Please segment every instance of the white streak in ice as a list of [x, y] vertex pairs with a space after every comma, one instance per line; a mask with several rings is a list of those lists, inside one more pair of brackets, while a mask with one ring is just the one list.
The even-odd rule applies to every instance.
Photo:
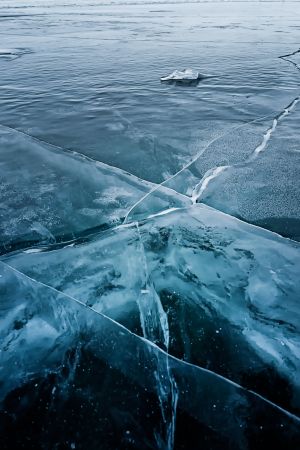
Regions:
[[266, 132], [263, 137], [263, 139], [261, 143], [257, 146], [251, 156], [249, 157], [249, 161], [250, 161], [254, 159], [263, 151], [264, 151], [272, 135], [276, 129], [278, 125], [278, 124], [285, 116], [289, 115], [296, 105], [300, 100], [300, 97], [296, 97], [291, 104], [286, 107], [276, 118], [274, 118], [272, 125]]
[[230, 166], [220, 166], [213, 169], [208, 170], [204, 176], [199, 183], [193, 190], [192, 195], [192, 201], [194, 205], [201, 197], [203, 193], [207, 188], [211, 180], [215, 178], [226, 169]]

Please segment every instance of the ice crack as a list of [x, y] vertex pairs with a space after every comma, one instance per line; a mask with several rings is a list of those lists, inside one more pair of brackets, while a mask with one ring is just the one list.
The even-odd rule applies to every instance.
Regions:
[[159, 344], [163, 344], [164, 348], [168, 350], [169, 342], [169, 329], [167, 316], [163, 308], [159, 297], [150, 279], [144, 246], [138, 222], [135, 222], [138, 235], [141, 258], [141, 262], [143, 267], [145, 276], [144, 285], [141, 290], [138, 300], [138, 305], [140, 313], [141, 323], [144, 337]]
[[201, 180], [199, 184], [196, 185], [192, 192], [192, 200], [193, 204], [195, 204], [199, 198], [200, 198], [210, 182], [212, 180], [215, 178], [227, 168], [230, 166], [219, 166], [215, 168], [208, 170], [204, 176]]
[[[248, 125], [268, 118], [274, 114], [274, 112], [269, 114], [246, 122], [238, 126], [233, 126], [227, 131], [221, 134], [213, 139], [203, 148], [186, 164], [177, 172], [159, 184], [155, 186], [135, 203], [135, 204], [131, 206], [126, 215], [123, 223], [127, 223], [131, 213], [147, 198], [162, 186], [163, 186], [193, 165], [204, 153], [207, 150], [216, 142], [230, 134], [232, 131], [236, 131]], [[193, 198], [191, 198], [191, 204], [193, 204]]]
[[[160, 188], [164, 183], [159, 184], [146, 180], [135, 175], [121, 168], [111, 165], [90, 157], [80, 152], [64, 147], [51, 143], [43, 139], [34, 136], [27, 132], [4, 124], [0, 124], [0, 126], [7, 129], [23, 135], [30, 138], [35, 142], [47, 145], [55, 149], [63, 152], [68, 153], [101, 168], [109, 169], [115, 172], [119, 175], [125, 175], [135, 179], [136, 180], [143, 183], [147, 186], [151, 187], [156, 190]], [[168, 191], [185, 198], [188, 197], [184, 194], [180, 193], [173, 189], [168, 187], [163, 187]]]
[[212, 180], [215, 179], [222, 173], [229, 168], [236, 167], [240, 167], [243, 165], [256, 159], [260, 153], [266, 149], [267, 145], [276, 129], [280, 121], [290, 114], [300, 100], [300, 97], [298, 96], [274, 118], [271, 127], [267, 129], [267, 130], [263, 136], [262, 142], [255, 148], [251, 155], [247, 158], [245, 162], [232, 165], [233, 166], [218, 166], [212, 169], [208, 170], [200, 181], [194, 188], [192, 192], [192, 202], [195, 203], [200, 200], [204, 192]]
[[[165, 350], [161, 349], [151, 341], [136, 335], [122, 325], [104, 314], [94, 310], [77, 299], [50, 286], [34, 279], [8, 264], [1, 261], [0, 265], [8, 268], [23, 278], [30, 280], [35, 284], [42, 286], [65, 298], [75, 302], [86, 309], [101, 317], [106, 321], [117, 327], [117, 329], [121, 330], [124, 336], [132, 336], [136, 342], [144, 342], [147, 346], [152, 357], [156, 355], [157, 363], [157, 371], [165, 374], [172, 373], [172, 381], [170, 389], [172, 393], [172, 401], [169, 403], [172, 414], [170, 424], [168, 428], [167, 439], [165, 446], [166, 450], [172, 449], [172, 440], [174, 437], [174, 431], [176, 416], [176, 412], [177, 402], [181, 400], [181, 404], [186, 410], [186, 406], [183, 403], [184, 401], [179, 394], [184, 387], [186, 381], [177, 376], [183, 371], [177, 372], [176, 378], [178, 381], [180, 389], [177, 388], [177, 384], [173, 375], [173, 371], [182, 367], [184, 372], [190, 370], [195, 370], [200, 374], [214, 377], [215, 382], [221, 382], [232, 386], [244, 392], [248, 392], [253, 396], [267, 403], [294, 421], [298, 424], [300, 423], [300, 418], [296, 415], [281, 407], [264, 397], [254, 391], [248, 389], [229, 379], [210, 370], [194, 364], [186, 362], [168, 354]], [[112, 357], [111, 364], [118, 367], [119, 360], [114, 360]], [[161, 382], [165, 384], [165, 375], [161, 377]], [[135, 373], [131, 374], [135, 379]], [[168, 362], [163, 362], [164, 358]], [[163, 370], [167, 367], [167, 371]], [[143, 382], [143, 379], [138, 381]], [[166, 390], [165, 392], [171, 392]]]
[[[253, 152], [245, 162], [246, 163], [252, 161], [257, 158], [260, 153], [266, 149], [267, 145], [271, 138], [277, 127], [279, 122], [285, 117], [290, 114], [300, 100], [300, 96], [297, 96], [287, 107], [274, 118], [271, 127], [267, 129], [264, 135], [261, 143], [255, 148]], [[232, 166], [219, 166], [209, 170], [206, 173], [199, 183], [194, 188], [192, 194], [192, 202], [195, 203], [200, 200], [204, 192], [207, 188], [209, 184], [212, 180], [216, 178], [223, 172], [230, 167], [237, 167], [242, 165], [240, 164], [236, 164]], [[300, 53], [300, 49], [285, 55], [279, 56], [279, 58], [292, 64], [300, 71], [300, 66], [296, 63], [288, 58], [295, 55]]]
[[144, 284], [139, 297], [137, 301], [140, 313], [140, 319], [144, 337], [153, 343], [163, 345], [168, 357], [162, 361], [158, 358], [157, 361], [157, 369], [155, 375], [157, 381], [158, 395], [161, 412], [164, 425], [165, 428], [156, 433], [155, 437], [159, 448], [164, 448], [167, 450], [172, 450], [174, 446], [174, 442], [176, 418], [176, 413], [178, 398], [178, 394], [177, 385], [169, 365], [169, 357], [168, 353], [169, 345], [169, 332], [168, 317], [164, 310], [159, 297], [150, 278], [145, 250], [138, 221], [134, 223], [136, 227], [140, 244], [141, 260], [144, 270], [145, 277]]
[[299, 64], [298, 64], [288, 58], [297, 54], [300, 54], [300, 47], [299, 49], [289, 54], [279, 56], [279, 59], [281, 59], [288, 62], [292, 64], [300, 71], [300, 67]]

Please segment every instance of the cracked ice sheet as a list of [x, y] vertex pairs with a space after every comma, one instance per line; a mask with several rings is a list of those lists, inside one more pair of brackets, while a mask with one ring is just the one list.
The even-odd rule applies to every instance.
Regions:
[[299, 127], [300, 111], [300, 104], [298, 103], [288, 116], [284, 118], [279, 122], [266, 147], [253, 161], [237, 164], [227, 168], [209, 183], [200, 200], [207, 204], [227, 213], [241, 218], [246, 221], [268, 228], [282, 235], [299, 241], [300, 188], [298, 181], [299, 177], [298, 173], [300, 161], [299, 141], [300, 137]]
[[[0, 74], [1, 98], [0, 123], [13, 124], [18, 128], [55, 144], [85, 152], [90, 156], [114, 166], [119, 166], [143, 178], [158, 182], [179, 170], [183, 163], [190, 159], [201, 145], [213, 136], [216, 128], [224, 130], [230, 125], [268, 112], [277, 108], [289, 89], [294, 89], [296, 83], [285, 63], [276, 59], [284, 44], [278, 41], [278, 27], [286, 32], [284, 42], [297, 41], [297, 27], [287, 32], [291, 23], [298, 23], [295, 12], [281, 10], [277, 17], [273, 9], [272, 24], [263, 27], [265, 7], [260, 5], [261, 15], [250, 7], [242, 11], [236, 10], [236, 5], [223, 5], [225, 14], [216, 17], [211, 5], [167, 6], [176, 14], [160, 14], [146, 6], [131, 7], [131, 21], [127, 13], [128, 6], [90, 4], [84, 8], [84, 15], [80, 5], [41, 8], [42, 14], [38, 14], [40, 7], [6, 8], [1, 1], [1, 10], [6, 19], [1, 21], [1, 35], [7, 47], [17, 47], [21, 41], [32, 49], [32, 53], [8, 64], [3, 62]], [[175, 89], [160, 85], [159, 78], [166, 71], [179, 65], [190, 65], [213, 75], [196, 89]], [[195, 39], [201, 43], [201, 60], [194, 49]], [[239, 19], [232, 25], [232, 9]], [[203, 7], [208, 12], [203, 18]], [[35, 77], [31, 72], [36, 66]], [[199, 13], [202, 18], [199, 25]]]
[[[168, 187], [189, 196], [193, 196], [193, 191], [208, 170], [216, 164], [224, 165], [236, 163], [245, 159], [253, 152], [253, 148], [257, 146], [265, 129], [267, 118], [263, 117], [261, 118], [252, 119], [248, 122], [231, 126], [224, 130], [215, 130], [215, 134], [211, 139], [206, 141], [202, 139], [201, 143], [195, 151], [195, 154], [191, 160], [183, 165], [181, 169], [176, 173], [168, 177], [161, 185]], [[145, 195], [145, 198], [135, 204], [127, 213], [126, 220], [136, 220], [146, 207], [147, 203], [151, 201], [152, 192], [156, 192], [156, 185], [151, 192]]]
[[[0, 126], [0, 213], [1, 217], [0, 234], [0, 251], [5, 252], [15, 248], [41, 243], [47, 243], [70, 239], [96, 228], [107, 228], [119, 224], [130, 207], [150, 189], [153, 185], [119, 169], [111, 167], [78, 154], [49, 145], [16, 131]], [[187, 204], [189, 200], [165, 188], [160, 188], [147, 204], [147, 215], [151, 211], [158, 211], [169, 207]]]
[[[8, 446], [13, 435], [14, 442], [33, 439], [52, 449], [57, 442], [66, 442], [74, 448], [81, 448], [88, 444], [90, 449], [96, 449], [102, 441], [105, 449], [129, 445], [132, 449], [149, 448], [166, 448], [167, 416], [162, 414], [160, 403], [164, 401], [165, 414], [171, 394], [169, 380], [170, 376], [174, 378], [178, 387], [177, 415], [173, 410], [173, 418], [176, 422], [175, 448], [185, 436], [184, 429], [189, 423], [189, 431], [205, 450], [206, 442], [213, 443], [222, 449], [249, 448], [258, 440], [264, 445], [273, 441], [282, 445], [299, 445], [299, 420], [254, 394], [213, 373], [185, 363], [167, 355], [157, 347], [133, 334], [116, 323], [65, 295], [38, 283], [0, 263], [1, 314], [0, 391], [0, 433], [3, 446]], [[28, 415], [35, 425], [30, 424], [30, 437], [24, 421]], [[162, 379], [162, 385], [157, 384], [157, 375]], [[46, 420], [48, 427], [41, 429]], [[7, 369], [15, 366], [16, 370]]]
[[[154, 328], [159, 328], [161, 321], [159, 305], [163, 307], [168, 319], [169, 352], [194, 364], [211, 369], [251, 389], [293, 411], [300, 411], [299, 394], [300, 388], [297, 376], [299, 369], [299, 325], [300, 321], [298, 304], [300, 251], [299, 245], [262, 229], [249, 225], [201, 204], [189, 208], [178, 210], [152, 218], [140, 224], [139, 232], [134, 224], [94, 236], [89, 242], [71, 247], [39, 253], [21, 253], [9, 256], [3, 260], [36, 279], [71, 295], [116, 319], [130, 329], [141, 334], [140, 313], [138, 300], [145, 287], [147, 278], [148, 301], [154, 308]], [[146, 256], [148, 276], [141, 260]], [[143, 243], [143, 250], [139, 244], [139, 238]], [[155, 342], [161, 345], [161, 338]]]
[[[168, 187], [193, 198], [199, 188], [202, 194], [201, 185], [205, 178], [213, 171], [219, 168], [242, 165], [253, 157], [256, 150], [258, 150], [266, 131], [270, 125], [276, 123], [275, 128], [271, 133], [276, 131], [277, 124], [283, 120], [294, 111], [299, 101], [299, 96], [291, 98], [290, 94], [284, 97], [287, 104], [284, 106], [281, 105], [281, 110], [274, 111], [264, 116], [260, 116], [243, 123], [232, 125], [225, 130], [221, 131], [215, 130], [215, 134], [209, 141], [202, 141], [194, 155], [189, 162], [185, 163], [178, 172], [168, 177], [161, 185]], [[146, 195], [144, 200], [140, 201], [129, 210], [126, 217], [126, 221], [138, 217], [139, 211], [145, 209], [145, 203], [151, 201], [152, 191]], [[252, 186], [249, 185], [248, 190], [252, 192]], [[223, 210], [223, 207], [217, 208]], [[290, 132], [292, 141], [292, 133]], [[288, 166], [288, 169], [293, 169]]]
[[[155, 342], [162, 344], [164, 340], [160, 333], [160, 314], [157, 308], [157, 296], [149, 279], [146, 264], [144, 251], [137, 226], [135, 224], [128, 226], [122, 226], [114, 230], [104, 232], [77, 244], [39, 253], [22, 253], [6, 261], [22, 266], [26, 259], [27, 268], [23, 267], [26, 274], [67, 294], [78, 299], [82, 302], [96, 311], [103, 313], [122, 324], [137, 334], [143, 335], [143, 331], [153, 336]], [[148, 322], [150, 322], [151, 330], [146, 331]], [[37, 256], [36, 260], [31, 258], [32, 254]]]
[[[267, 231], [251, 226], [203, 205], [198, 206], [154, 218], [140, 227], [148, 262], [148, 269], [162, 305], [168, 316], [170, 340], [169, 352], [195, 364], [209, 368], [241, 384], [294, 411], [300, 412], [299, 354], [300, 338], [299, 292], [300, 286], [298, 273], [300, 264], [300, 249], [299, 245]], [[286, 389], [284, 394], [275, 387], [281, 383]]]

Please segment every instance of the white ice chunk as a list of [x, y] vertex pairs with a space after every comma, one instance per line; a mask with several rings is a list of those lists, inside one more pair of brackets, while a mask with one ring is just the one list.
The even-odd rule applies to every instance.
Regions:
[[173, 81], [171, 80], [178, 81], [194, 81], [204, 77], [199, 72], [189, 68], [182, 71], [176, 70], [171, 73], [171, 74], [165, 77], [161, 77], [161, 81]]

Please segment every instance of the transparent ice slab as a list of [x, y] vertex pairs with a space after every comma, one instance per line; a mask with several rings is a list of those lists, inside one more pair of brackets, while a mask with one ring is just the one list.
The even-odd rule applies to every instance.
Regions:
[[[0, 249], [2, 253], [20, 247], [24, 247], [38, 243], [48, 243], [68, 240], [87, 233], [94, 229], [104, 229], [120, 224], [129, 208], [147, 192], [155, 186], [121, 170], [87, 158], [75, 152], [71, 152], [34, 139], [19, 132], [0, 126], [0, 195], [1, 199], [0, 208], [1, 221], [0, 226]], [[189, 203], [188, 199], [163, 187], [155, 191], [147, 205], [146, 214], [163, 209]], [[142, 215], [146, 212], [141, 210]]]
[[300, 259], [299, 245], [275, 234], [247, 224], [203, 205], [199, 204], [192, 207], [180, 209], [148, 219], [138, 225], [134, 223], [114, 230], [96, 235], [85, 242], [79, 242], [70, 247], [51, 250], [43, 249], [38, 253], [23, 252], [4, 258], [6, 262], [29, 276], [77, 298], [94, 309], [103, 312], [136, 333], [146, 337], [180, 358], [192, 363], [212, 370], [256, 391], [270, 399], [293, 411], [299, 411], [299, 396], [300, 388], [297, 374], [299, 370], [299, 316], [298, 299], [299, 283], [298, 270]]
[[103, 442], [104, 448], [171, 448], [174, 439], [175, 448], [180, 448], [181, 435], [186, 425], [202, 448], [210, 448], [212, 441], [219, 448], [247, 448], [258, 441], [263, 444], [274, 442], [294, 448], [299, 442], [299, 420], [258, 396], [211, 372], [186, 363], [170, 356], [148, 341], [138, 337], [108, 318], [91, 310], [73, 299], [48, 287], [36, 282], [0, 263], [1, 277], [1, 297], [5, 299], [1, 304], [0, 397], [1, 401], [0, 432], [4, 448], [8, 447], [14, 433], [14, 440], [39, 443], [45, 448], [52, 448], [58, 442], [64, 441], [72, 448], [81, 448], [88, 443], [90, 448], [99, 448], [99, 442]]

